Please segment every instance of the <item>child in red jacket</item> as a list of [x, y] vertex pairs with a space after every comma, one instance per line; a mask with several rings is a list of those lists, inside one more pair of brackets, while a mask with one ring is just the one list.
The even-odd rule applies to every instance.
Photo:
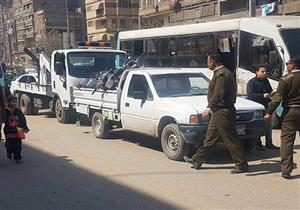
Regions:
[[17, 108], [16, 109], [17, 101], [16, 97], [12, 96], [8, 96], [7, 99], [7, 106], [5, 110], [5, 117], [6, 115], [5, 121], [4, 132], [6, 140], [5, 144], [7, 153], [7, 158], [12, 159], [12, 156], [16, 162], [19, 164], [22, 158], [21, 154], [22, 146], [22, 135], [18, 134], [18, 130], [21, 130], [26, 133], [29, 131], [24, 114]]

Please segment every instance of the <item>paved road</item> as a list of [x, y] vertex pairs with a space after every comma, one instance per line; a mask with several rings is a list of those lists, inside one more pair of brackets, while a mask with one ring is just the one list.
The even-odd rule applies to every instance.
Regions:
[[[248, 154], [251, 172], [247, 174], [231, 175], [229, 171], [233, 165], [228, 153], [220, 143], [211, 154], [207, 164], [203, 165], [203, 170], [193, 171], [187, 163], [168, 160], [163, 153], [158, 140], [124, 131], [114, 132], [112, 139], [102, 140], [94, 138], [90, 127], [81, 127], [71, 124], [66, 125], [60, 124], [54, 119], [42, 115], [28, 117], [29, 125], [31, 131], [23, 145], [23, 164], [16, 164], [5, 157], [4, 142], [1, 143], [0, 158], [0, 210], [52, 209], [85, 209], [184, 209], [300, 209], [300, 169], [294, 170], [295, 180], [285, 180], [280, 177], [279, 152], [270, 150], [263, 152], [256, 151]], [[300, 154], [299, 136], [297, 136], [295, 151], [295, 162], [300, 163]], [[274, 131], [274, 138], [275, 144], [279, 145], [279, 131]]]

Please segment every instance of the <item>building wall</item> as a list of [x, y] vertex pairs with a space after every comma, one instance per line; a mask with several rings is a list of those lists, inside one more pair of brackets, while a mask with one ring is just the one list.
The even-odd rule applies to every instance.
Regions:
[[[0, 35], [3, 25], [8, 29], [4, 32], [10, 41], [6, 42], [5, 47], [1, 47], [8, 49], [11, 44], [11, 54], [17, 54], [21, 52], [25, 46], [31, 48], [37, 46], [42, 39], [46, 43], [48, 33], [54, 30], [58, 32], [58, 36], [62, 36], [63, 32], [65, 35], [67, 31], [66, 22], [66, 9], [65, 0], [0, 0], [1, 6], [3, 2], [8, 2], [6, 14], [7, 18], [3, 21], [0, 22]], [[85, 5], [83, 0], [68, 0], [69, 22], [70, 33], [75, 35], [73, 41], [86, 39]], [[5, 43], [5, 39], [3, 42], [3, 35], [1, 35], [0, 43]], [[9, 54], [7, 49], [5, 56]]]
[[[211, 21], [222, 19], [238, 18], [243, 17], [249, 17], [249, 0], [178, 0], [173, 1], [165, 0], [140, 0], [139, 16], [140, 20], [140, 28], [149, 28], [173, 25], [193, 23]], [[300, 0], [282, 0], [283, 4], [278, 5], [278, 9], [273, 15], [300, 15]], [[263, 4], [274, 1], [264, 0], [253, 0], [254, 10], [255, 16], [261, 16], [262, 12], [260, 6]]]
[[138, 12], [139, 4], [138, 0], [85, 0], [86, 8], [87, 32], [89, 40], [103, 40], [108, 39], [115, 43], [116, 34], [120, 31], [138, 29]]

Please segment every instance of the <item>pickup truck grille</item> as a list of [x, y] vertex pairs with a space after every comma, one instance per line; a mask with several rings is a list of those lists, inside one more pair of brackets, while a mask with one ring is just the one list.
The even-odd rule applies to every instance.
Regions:
[[239, 114], [238, 112], [236, 118], [237, 122], [241, 122], [250, 121], [253, 119], [254, 112], [240, 112]]

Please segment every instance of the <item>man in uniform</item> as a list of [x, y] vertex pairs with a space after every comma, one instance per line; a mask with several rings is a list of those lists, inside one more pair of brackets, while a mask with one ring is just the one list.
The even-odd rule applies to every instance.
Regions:
[[207, 64], [210, 70], [214, 71], [213, 77], [209, 85], [208, 98], [208, 106], [201, 116], [204, 118], [208, 118], [211, 112], [211, 117], [205, 139], [202, 147], [200, 147], [194, 155], [190, 158], [186, 156], [184, 158], [186, 162], [192, 164], [192, 168], [197, 170], [201, 168], [202, 163], [204, 162], [209, 151], [210, 151], [221, 137], [237, 166], [230, 173], [241, 173], [248, 172], [249, 170], [243, 146], [238, 137], [236, 129], [236, 110], [234, 106], [236, 99], [236, 82], [232, 72], [222, 65], [221, 57], [219, 53], [213, 55], [209, 55], [207, 59]]
[[272, 100], [266, 112], [265, 119], [269, 124], [272, 114], [280, 103], [282, 100], [283, 112], [283, 120], [281, 130], [281, 145], [280, 149], [282, 177], [287, 179], [291, 178], [291, 173], [294, 167], [293, 160], [293, 147], [296, 135], [296, 131], [300, 131], [300, 91], [300, 56], [290, 60], [286, 63], [288, 72], [288, 74], [282, 77], [279, 81], [278, 87], [276, 93], [272, 96]]

